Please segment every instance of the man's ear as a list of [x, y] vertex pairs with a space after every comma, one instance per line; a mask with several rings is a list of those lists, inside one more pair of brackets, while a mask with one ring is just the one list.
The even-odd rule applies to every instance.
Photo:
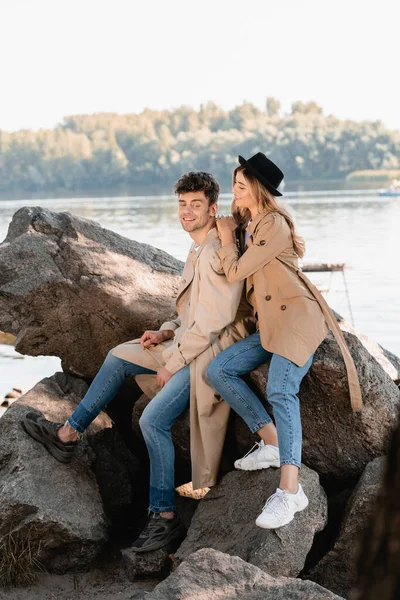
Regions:
[[215, 217], [217, 213], [218, 207], [217, 203], [215, 203], [210, 206], [210, 212], [211, 216]]

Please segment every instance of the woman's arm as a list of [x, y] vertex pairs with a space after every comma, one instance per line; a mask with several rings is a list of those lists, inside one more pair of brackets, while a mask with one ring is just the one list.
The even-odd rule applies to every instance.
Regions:
[[223, 229], [221, 235], [221, 241], [222, 247], [217, 253], [221, 260], [227, 278], [229, 282], [234, 282], [244, 280], [274, 259], [289, 246], [291, 245], [291, 239], [290, 230], [285, 226], [286, 222], [282, 216], [275, 213], [269, 213], [260, 222], [253, 236], [253, 242], [247, 249], [244, 254], [240, 257], [236, 244], [232, 239], [233, 233]]

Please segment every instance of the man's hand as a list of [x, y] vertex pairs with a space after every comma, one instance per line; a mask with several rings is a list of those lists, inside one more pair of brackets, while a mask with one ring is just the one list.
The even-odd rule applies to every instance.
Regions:
[[140, 339], [140, 342], [142, 349], [150, 348], [163, 342], [174, 337], [174, 332], [171, 330], [154, 331], [148, 330], [143, 333]]
[[157, 371], [157, 383], [161, 389], [162, 388], [163, 388], [166, 383], [172, 378], [173, 374], [169, 372], [164, 366]]

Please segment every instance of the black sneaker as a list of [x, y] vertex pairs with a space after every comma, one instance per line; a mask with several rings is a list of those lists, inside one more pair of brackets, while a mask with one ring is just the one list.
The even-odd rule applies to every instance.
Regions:
[[152, 513], [148, 523], [131, 547], [132, 550], [136, 552], [146, 552], [159, 549], [167, 545], [174, 540], [185, 537], [186, 532], [185, 527], [177, 516], [171, 519], [162, 518], [159, 513]]
[[26, 432], [33, 438], [43, 444], [52, 455], [55, 458], [60, 462], [65, 463], [69, 463], [71, 460], [78, 442], [69, 442], [65, 443], [60, 440], [57, 434], [58, 429], [64, 424], [52, 422], [37, 414], [38, 413], [29, 412], [24, 418], [21, 423]]

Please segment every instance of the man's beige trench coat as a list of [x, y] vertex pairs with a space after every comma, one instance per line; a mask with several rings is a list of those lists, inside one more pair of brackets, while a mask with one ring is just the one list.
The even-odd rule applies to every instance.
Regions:
[[[217, 254], [220, 242], [216, 229], [212, 229], [196, 252], [193, 244], [183, 271], [176, 302], [178, 318], [174, 321], [164, 323], [160, 329], [175, 330], [175, 337], [151, 349], [142, 350], [138, 339], [113, 348], [113, 355], [150, 369], [156, 370], [163, 366], [173, 373], [190, 363], [190, 419], [191, 441], [192, 479], [194, 489], [212, 486], [216, 483], [229, 415], [230, 408], [210, 385], [206, 377], [207, 366], [218, 353], [255, 330], [251, 308], [244, 299], [243, 282], [228, 283]], [[158, 392], [155, 375], [137, 375], [136, 382], [151, 399]]]
[[218, 253], [223, 265], [228, 281], [235, 282], [246, 280], [246, 293], [248, 301], [253, 307], [259, 326], [261, 342], [264, 349], [287, 358], [299, 366], [303, 366], [324, 339], [330, 328], [341, 350], [346, 367], [352, 408], [357, 411], [361, 410], [362, 400], [358, 377], [355, 366], [342, 333], [331, 310], [319, 291], [298, 268], [298, 258], [294, 251], [290, 229], [284, 217], [277, 212], [259, 214], [247, 228], [249, 235], [248, 248], [241, 257], [235, 244], [231, 243], [221, 248]]

